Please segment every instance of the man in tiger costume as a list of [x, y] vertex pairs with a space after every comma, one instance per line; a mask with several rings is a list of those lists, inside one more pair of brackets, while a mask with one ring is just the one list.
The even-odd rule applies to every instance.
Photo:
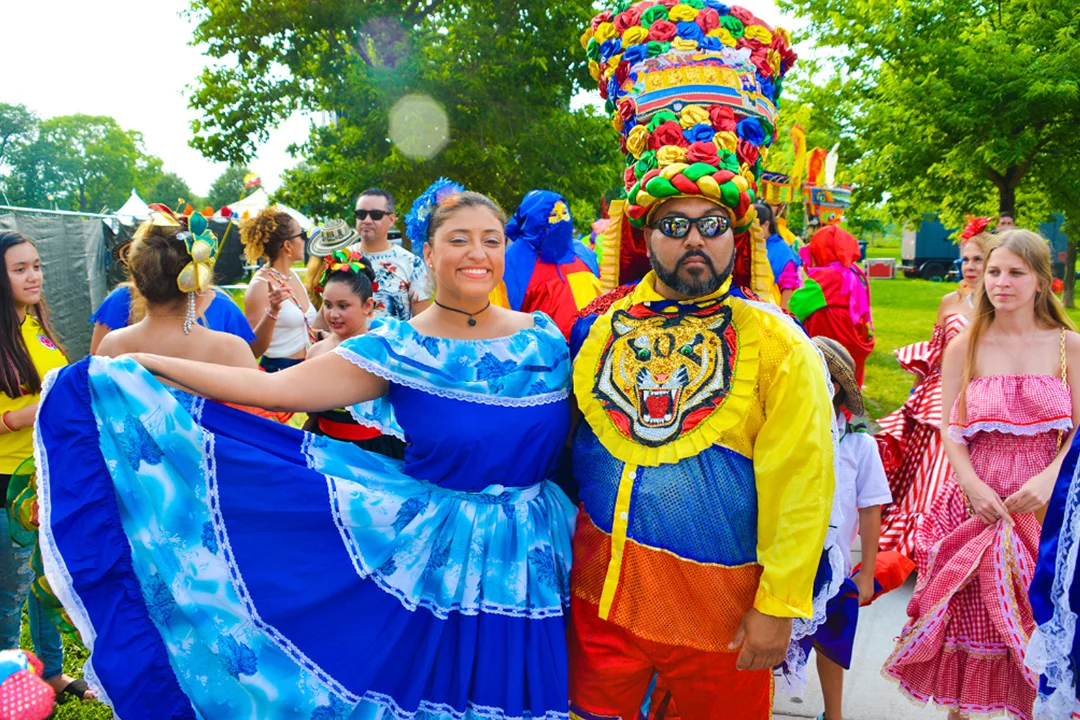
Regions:
[[627, 151], [626, 200], [612, 203], [612, 222], [601, 241], [602, 279], [611, 292], [584, 310], [572, 333], [574, 394], [583, 417], [573, 437], [573, 467], [581, 499], [571, 581], [570, 682], [573, 720], [636, 720], [653, 677], [662, 689], [661, 711], [677, 711], [685, 720], [765, 720], [771, 716], [774, 668], [786, 660], [794, 619], [811, 617], [813, 586], [829, 521], [833, 492], [831, 391], [821, 359], [802, 330], [776, 307], [755, 299], [772, 281], [763, 242], [750, 236], [761, 158], [773, 134], [777, 82], [793, 60], [788, 38], [737, 7], [643, 2], [598, 15], [583, 40]]

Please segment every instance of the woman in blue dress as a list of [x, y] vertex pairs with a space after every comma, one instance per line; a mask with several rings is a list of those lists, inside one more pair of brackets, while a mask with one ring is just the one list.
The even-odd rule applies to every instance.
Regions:
[[[526, 315], [488, 305], [488, 294], [502, 280], [505, 217], [486, 196], [463, 192], [442, 201], [431, 212], [422, 254], [437, 284], [434, 306], [405, 324], [388, 318], [330, 353], [273, 375], [145, 354], [114, 361], [94, 358], [50, 376], [37, 429], [43, 554], [48, 578], [92, 652], [86, 675], [124, 720], [143, 718], [483, 719], [568, 718], [565, 628], [574, 508], [551, 478], [570, 426], [568, 348], [557, 327], [543, 314]], [[373, 401], [392, 409], [408, 443], [404, 462], [385, 458], [344, 443], [259, 420], [203, 397], [279, 410], [316, 411]], [[197, 394], [165, 390], [150, 373]]]

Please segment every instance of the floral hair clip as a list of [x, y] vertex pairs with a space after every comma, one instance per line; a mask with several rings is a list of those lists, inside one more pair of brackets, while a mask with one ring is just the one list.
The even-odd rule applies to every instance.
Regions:
[[[357, 275], [362, 274], [370, 267], [366, 258], [359, 251], [337, 250], [327, 257], [325, 268], [314, 288], [317, 293], [322, 293], [328, 280], [333, 273], [342, 272]], [[378, 291], [379, 287], [378, 283], [372, 279], [372, 292]]]
[[963, 244], [977, 235], [986, 231], [990, 224], [991, 220], [989, 217], [977, 217], [968, 215], [967, 218], [967, 223], [959, 237], [959, 244]]
[[436, 206], [448, 198], [465, 191], [464, 186], [445, 178], [439, 178], [426, 189], [414, 202], [409, 213], [405, 219], [406, 233], [412, 242], [413, 252], [418, 255], [422, 255], [422, 248], [427, 239], [430, 216]]
[[205, 292], [212, 285], [214, 263], [219, 249], [217, 239], [209, 229], [205, 216], [195, 213], [188, 218], [188, 231], [178, 233], [177, 238], [184, 241], [191, 260], [181, 271], [177, 279], [177, 284], [180, 290], [188, 295], [188, 310], [183, 327], [185, 334], [189, 333], [195, 321], [195, 294]]

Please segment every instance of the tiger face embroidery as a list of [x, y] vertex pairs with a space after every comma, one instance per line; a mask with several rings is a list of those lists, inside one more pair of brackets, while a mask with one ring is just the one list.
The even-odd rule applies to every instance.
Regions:
[[675, 439], [694, 428], [722, 404], [730, 390], [737, 343], [729, 306], [718, 304], [700, 311], [670, 315], [652, 314], [639, 318], [623, 310], [614, 312], [611, 322], [612, 335], [600, 359], [600, 369], [593, 390], [613, 422], [625, 436], [646, 446], [657, 447]]

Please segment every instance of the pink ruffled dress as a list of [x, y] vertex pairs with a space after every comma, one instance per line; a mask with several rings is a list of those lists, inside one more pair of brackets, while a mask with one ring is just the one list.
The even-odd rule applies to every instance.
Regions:
[[[882, 672], [914, 701], [956, 710], [969, 717], [1006, 716], [1030, 720], [1038, 677], [1024, 667], [1025, 650], [1035, 625], [1027, 595], [1038, 549], [1040, 526], [1033, 513], [1013, 515], [1014, 527], [1001, 522], [988, 525], [969, 513], [967, 500], [953, 474], [939, 493], [917, 531], [915, 551], [919, 580], [908, 608], [909, 621]], [[1072, 427], [1070, 390], [1060, 377], [1039, 374], [978, 377], [967, 386], [965, 420], [959, 418], [959, 402], [953, 407], [949, 431], [951, 439], [968, 444], [972, 465], [979, 478], [1004, 498], [1019, 490], [1028, 479], [1045, 469], [1055, 457], [1060, 436]]]

